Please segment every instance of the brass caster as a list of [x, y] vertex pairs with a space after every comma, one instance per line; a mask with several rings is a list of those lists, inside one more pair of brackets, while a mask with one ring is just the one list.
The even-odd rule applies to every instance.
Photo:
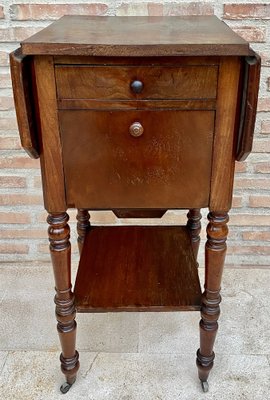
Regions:
[[68, 382], [66, 382], [62, 384], [60, 388], [61, 393], [64, 394], [68, 392], [72, 385], [73, 384], [69, 384]]
[[209, 385], [207, 381], [201, 381], [202, 388], [204, 393], [208, 392], [209, 388]]

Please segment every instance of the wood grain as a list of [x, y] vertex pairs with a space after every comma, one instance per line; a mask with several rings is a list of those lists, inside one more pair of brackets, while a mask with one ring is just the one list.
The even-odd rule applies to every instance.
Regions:
[[[199, 208], [208, 206], [209, 202], [211, 169], [212, 165], [212, 151], [215, 113], [211, 111], [172, 111], [168, 110], [158, 111], [89, 111], [69, 110], [59, 112], [59, 117], [63, 151], [67, 201], [69, 206], [75, 205], [76, 208], [96, 209], [143, 208], [165, 209], [170, 208]], [[139, 121], [144, 129], [143, 135], [136, 138], [130, 135], [129, 130], [130, 125], [135, 121]]]
[[50, 250], [54, 273], [55, 281], [55, 288], [56, 292], [55, 299], [57, 324], [57, 328], [61, 344], [62, 350], [60, 357], [62, 371], [65, 375], [68, 383], [73, 384], [76, 379], [76, 375], [79, 368], [79, 353], [75, 350], [76, 334], [76, 323], [75, 318], [76, 314], [74, 302], [75, 299], [71, 289], [71, 260], [70, 229], [68, 223], [69, 217], [67, 213], [49, 214], [47, 221], [49, 225], [48, 231], [50, 246]]
[[90, 216], [88, 210], [78, 209], [76, 218], [77, 220], [77, 231], [78, 235], [77, 240], [80, 256], [81, 255], [85, 236], [88, 230], [91, 229]]
[[254, 130], [256, 117], [258, 94], [259, 90], [260, 76], [261, 60], [259, 56], [255, 53], [255, 55], [251, 57], [246, 57], [244, 60], [244, 75], [243, 92], [241, 110], [240, 124], [238, 136], [238, 140], [236, 154], [236, 161], [244, 161], [250, 153], [252, 149]]
[[249, 44], [231, 30], [227, 25], [214, 16], [154, 17], [125, 17], [65, 16], [40, 32], [22, 42], [22, 49], [24, 54], [71, 55], [114, 56], [145, 56], [214, 55], [249, 55]]
[[118, 65], [143, 66], [159, 66], [170, 67], [178, 65], [193, 66], [191, 65], [204, 66], [218, 66], [220, 61], [220, 56], [209, 56], [205, 55], [195, 56], [190, 56], [186, 55], [182, 57], [176, 56], [167, 56], [138, 57], [135, 55], [131, 57], [103, 57], [99, 56], [95, 57], [91, 56], [76, 56], [56, 55], [52, 58], [54, 58], [55, 65], [79, 65], [114, 66]]
[[[149, 66], [138, 67], [122, 66], [75, 66], [70, 65], [66, 66], [56, 66], [55, 70], [58, 99], [104, 99], [108, 100], [147, 99], [216, 99], [217, 78], [218, 68], [215, 66], [179, 66], [175, 67]], [[134, 93], [131, 88], [131, 83], [136, 80], [143, 82], [143, 90], [138, 94]]]
[[195, 258], [197, 259], [199, 249], [200, 241], [201, 224], [201, 220], [202, 216], [200, 212], [200, 209], [190, 209], [187, 215], [188, 220], [187, 221], [187, 225], [186, 225], [190, 235], [194, 254]]
[[132, 311], [157, 311], [180, 310], [199, 310], [201, 302], [201, 293], [196, 264], [192, 249], [188, 232], [185, 227], [131, 226], [127, 227], [94, 227], [86, 236], [74, 289], [77, 312]]
[[10, 54], [10, 66], [13, 90], [14, 100], [19, 132], [22, 146], [31, 158], [39, 158], [39, 154], [38, 137], [34, 105], [34, 100], [32, 84], [32, 64], [33, 62], [32, 57], [23, 56], [20, 48]]
[[223, 270], [227, 246], [226, 241], [228, 233], [228, 229], [227, 225], [229, 218], [227, 213], [211, 212], [208, 216], [209, 223], [207, 227], [207, 241], [205, 247], [205, 290], [202, 296], [202, 303], [200, 327], [200, 348], [197, 353], [197, 362], [199, 377], [202, 382], [206, 382], [208, 378], [209, 373], [213, 366], [215, 355], [213, 348], [218, 328], [218, 320], [220, 313], [220, 307], [219, 305], [221, 301], [220, 290]]
[[66, 211], [65, 187], [63, 167], [62, 154], [58, 124], [56, 93], [53, 61], [52, 57], [35, 57], [34, 61], [39, 113], [41, 135], [40, 136], [40, 155], [42, 178], [44, 201], [46, 210], [51, 213], [56, 212], [61, 212]]
[[[228, 211], [231, 204], [235, 159], [245, 158], [251, 147], [259, 79], [259, 68], [252, 66], [251, 59], [254, 55], [248, 44], [214, 16], [175, 17], [109, 17], [65, 16], [22, 43], [21, 50], [10, 56], [16, 108], [23, 145], [36, 157], [35, 149], [40, 152], [45, 207], [48, 211], [50, 247], [56, 283], [56, 312], [62, 349], [61, 366], [69, 384], [73, 384], [79, 365], [75, 344], [76, 327], [74, 301], [70, 278], [71, 268], [68, 216], [65, 211], [68, 206], [78, 208], [77, 221], [78, 240], [81, 257], [75, 285], [75, 304], [80, 312], [201, 310], [200, 334], [201, 340], [197, 358], [200, 381], [206, 382], [214, 360], [213, 348], [218, 324], [221, 281], [226, 249]], [[120, 217], [160, 217], [169, 208], [189, 208], [187, 226], [134, 226], [90, 227], [88, 209], [110, 209]], [[199, 207], [210, 207], [205, 254], [205, 293], [201, 294], [196, 259], [199, 244], [200, 218]], [[130, 88], [133, 79], [143, 82], [143, 90], [137, 95]], [[37, 120], [39, 131], [38, 141], [31, 128], [32, 120]], [[33, 83], [34, 108], [29, 107], [30, 87]], [[246, 73], [242, 74], [242, 65], [246, 61]], [[137, 128], [142, 135], [134, 138]], [[243, 104], [240, 123], [240, 100]]]
[[149, 110], [164, 109], [171, 110], [175, 109], [182, 110], [216, 110], [216, 100], [170, 100], [117, 100], [73, 99], [59, 99], [58, 102], [58, 109], [62, 110], [66, 109], [83, 110], [81, 109], [104, 110]]
[[217, 103], [215, 130], [213, 158], [211, 184], [210, 207], [210, 211], [227, 211], [231, 208], [235, 158], [235, 141], [237, 121], [240, 117], [236, 114], [238, 95], [239, 83], [241, 62], [240, 58], [234, 57], [228, 57], [221, 60], [219, 71]]
[[140, 210], [132, 209], [112, 209], [113, 213], [119, 218], [160, 218], [165, 214], [167, 210], [153, 209], [138, 209]]

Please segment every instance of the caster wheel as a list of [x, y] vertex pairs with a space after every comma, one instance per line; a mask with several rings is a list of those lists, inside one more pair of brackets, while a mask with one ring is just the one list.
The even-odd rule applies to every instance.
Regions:
[[62, 384], [60, 388], [61, 393], [62, 393], [64, 394], [68, 392], [72, 385], [73, 384], [70, 384], [66, 382]]
[[201, 381], [202, 388], [204, 393], [208, 392], [209, 388], [209, 386], [207, 381]]

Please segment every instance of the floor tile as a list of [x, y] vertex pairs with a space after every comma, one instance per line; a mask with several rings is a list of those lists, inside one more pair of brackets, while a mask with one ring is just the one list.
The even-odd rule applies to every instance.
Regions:
[[55, 326], [54, 309], [53, 296], [54, 296], [52, 271], [47, 267], [45, 268], [39, 267], [31, 268], [21, 267], [20, 269], [8, 270], [6, 272], [7, 276], [12, 273], [16, 276], [8, 286], [5, 296], [1, 304], [0, 350], [29, 349], [54, 350], [58, 349], [58, 339]]
[[[221, 316], [219, 320], [219, 329], [215, 345], [216, 352], [227, 354], [269, 354], [270, 333], [269, 326], [270, 317], [269, 298], [269, 292], [270, 270], [225, 269], [222, 290]], [[195, 354], [199, 345], [199, 329], [198, 325], [200, 318], [199, 313], [195, 312], [180, 313], [176, 312], [169, 313], [140, 313], [139, 346], [139, 352], [160, 353], [177, 353], [184, 354], [187, 352]], [[199, 275], [203, 275], [202, 270]]]
[[144, 353], [150, 353], [193, 354], [194, 358], [199, 345], [199, 324], [200, 316], [199, 312], [163, 312], [161, 313], [141, 313], [140, 317], [139, 340], [139, 352]]
[[[221, 356], [214, 369], [209, 380], [210, 388], [208, 395], [203, 394], [198, 380], [194, 360], [187, 356], [167, 354], [139, 354], [93, 353], [83, 352], [81, 356], [81, 369], [76, 383], [65, 396], [65, 400], [86, 400], [177, 400], [206, 400], [225, 400], [229, 399], [240, 400], [259, 400], [266, 399], [269, 393], [270, 375], [270, 369], [266, 356]], [[0, 397], [6, 400], [55, 400], [63, 398], [59, 392], [59, 386], [63, 381], [58, 365], [58, 357], [55, 352], [14, 352], [9, 354], [2, 374], [0, 378]]]
[[270, 293], [269, 288], [270, 274], [270, 270], [256, 269], [252, 270], [240, 269], [229, 269], [225, 271], [222, 287], [222, 298], [221, 308], [220, 327], [216, 343], [217, 350], [225, 354], [269, 354], [270, 333], [269, 326], [270, 316], [269, 299]]
[[[178, 399], [185, 400], [205, 400], [206, 395], [208, 400], [226, 400], [231, 399], [260, 400], [267, 397], [270, 383], [270, 370], [266, 356], [222, 356], [212, 372], [212, 376], [209, 380], [210, 390], [207, 395], [203, 394], [197, 376], [197, 370], [193, 358], [185, 355], [159, 354], [108, 354], [100, 353], [93, 363], [92, 359], [88, 360], [89, 372], [85, 375], [80, 375], [76, 386], [72, 388], [74, 399], [109, 400], [174, 400]], [[86, 358], [88, 354], [84, 354], [83, 364]]]
[[[81, 366], [76, 384], [65, 396], [65, 400], [205, 400], [207, 396], [207, 400], [257, 400], [268, 399], [270, 383], [270, 356], [269, 352], [270, 334], [269, 284], [270, 270], [225, 269], [222, 290], [223, 299], [221, 309], [220, 327], [215, 347], [216, 355], [215, 366], [209, 378], [210, 390], [207, 395], [202, 393], [198, 380], [195, 362], [195, 353], [199, 345], [199, 333], [198, 324], [200, 317], [199, 312], [175, 313], [133, 313], [77, 314], [78, 325], [77, 342], [80, 353]], [[8, 266], [0, 267], [0, 308], [1, 312], [0, 339], [0, 392], [0, 399], [11, 400], [64, 400], [58, 389], [65, 380], [59, 369], [59, 345], [54, 314], [53, 291], [54, 282], [50, 265], [43, 267], [28, 268], [23, 266]], [[17, 351], [22, 348], [28, 351]]]
[[9, 352], [6, 352], [0, 351], [0, 375], [2, 371], [5, 364], [8, 353]]
[[18, 269], [13, 267], [12, 265], [8, 266], [9, 265], [1, 265], [0, 263], [0, 305], [3, 300], [8, 290], [11, 290], [17, 278]]
[[[4, 368], [0, 377], [0, 398], [7, 400], [63, 400], [63, 396], [59, 389], [61, 384], [65, 381], [64, 376], [60, 371], [59, 352], [21, 351], [9, 352]], [[86, 374], [90, 362], [95, 359], [95, 354], [87, 353], [87, 363], [82, 363], [80, 374]], [[65, 400], [76, 399], [75, 391], [65, 394]]]
[[[57, 332], [53, 298], [54, 294], [53, 274], [49, 265], [44, 268], [7, 268], [3, 273], [3, 277], [6, 283], [5, 295], [1, 305], [0, 350], [23, 350], [27, 349], [36, 350], [59, 350], [60, 346]], [[136, 352], [138, 347], [139, 313], [105, 313], [103, 314], [77, 314], [77, 346], [79, 350], [115, 352]]]
[[122, 313], [82, 314], [77, 314], [77, 322], [78, 326], [77, 333], [77, 346], [79, 350], [111, 352], [137, 352], [139, 340], [139, 313], [130, 313], [120, 312]]

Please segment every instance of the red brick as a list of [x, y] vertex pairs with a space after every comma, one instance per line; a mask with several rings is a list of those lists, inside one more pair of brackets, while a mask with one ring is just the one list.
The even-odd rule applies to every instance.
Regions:
[[235, 172], [238, 173], [246, 172], [247, 168], [247, 166], [245, 162], [236, 162], [235, 167]]
[[213, 7], [210, 3], [198, 2], [175, 4], [163, 3], [146, 2], [142, 3], [123, 3], [118, 6], [116, 10], [116, 14], [119, 15], [168, 15], [213, 15], [214, 11]]
[[0, 74], [0, 88], [10, 88], [12, 87], [10, 74], [9, 73], [7, 74]]
[[214, 10], [212, 4], [203, 2], [186, 2], [188, 3], [171, 4], [173, 5], [166, 3], [164, 5], [164, 15], [169, 15], [173, 16], [180, 15], [212, 15], [214, 14]]
[[192, 2], [190, 3], [168, 4], [164, 4], [164, 15], [212, 15], [214, 14], [214, 10], [212, 4], [208, 3], [201, 2], [197, 3], [196, 2]]
[[241, 27], [234, 27], [232, 26], [233, 31], [235, 32], [244, 39], [249, 42], [259, 43], [267, 41], [266, 40], [266, 29], [264, 28], [259, 28], [247, 26]]
[[6, 111], [14, 109], [14, 102], [12, 97], [5, 97], [5, 96], [0, 98], [0, 110], [2, 111]]
[[268, 139], [255, 140], [253, 144], [253, 148], [252, 149], [253, 153], [266, 153], [270, 152], [270, 138]]
[[270, 223], [270, 214], [263, 215], [249, 214], [239, 214], [239, 213], [235, 215], [230, 215], [230, 225], [235, 226], [265, 226], [269, 227]]
[[0, 187], [5, 188], [21, 188], [26, 186], [26, 178], [22, 177], [14, 176], [0, 176]]
[[234, 208], [238, 208], [242, 207], [242, 197], [240, 196], [235, 196], [233, 197], [232, 206]]
[[269, 207], [270, 209], [270, 196], [266, 196], [258, 195], [256, 196], [254, 195], [249, 197], [249, 206], [252, 207]]
[[11, 12], [11, 20], [52, 20], [57, 19], [64, 15], [101, 15], [106, 13], [108, 9], [108, 5], [100, 3], [95, 3], [91, 4], [14, 4], [10, 6]]
[[5, 130], [3, 131], [10, 130], [17, 130], [18, 128], [17, 121], [15, 117], [15, 116], [12, 118], [0, 118], [0, 130]]
[[42, 230], [34, 229], [4, 229], [0, 230], [0, 238], [3, 239], [14, 239], [12, 238], [21, 239], [47, 239], [47, 233], [46, 229]]
[[228, 4], [224, 5], [224, 18], [229, 19], [244, 19], [246, 18], [251, 19], [249, 18], [256, 19], [270, 19], [270, 4], [248, 4], [244, 3], [246, 4]]
[[40, 168], [40, 164], [38, 160], [31, 159], [27, 156], [23, 157], [16, 157], [4, 158], [0, 158], [0, 168], [4, 168], [11, 169], [15, 168], [16, 169], [27, 169]]
[[270, 232], [268, 231], [246, 231], [242, 233], [242, 236], [244, 240], [253, 241], [270, 241]]
[[0, 253], [3, 254], [28, 254], [29, 250], [29, 246], [24, 244], [5, 243], [0, 243]]
[[20, 143], [19, 138], [13, 137], [0, 137], [0, 150], [13, 150], [20, 149]]
[[16, 206], [25, 205], [39, 205], [43, 204], [42, 197], [40, 196], [27, 194], [7, 194], [3, 195], [0, 195], [0, 205], [3, 206], [18, 205]]
[[163, 15], [164, 5], [161, 3], [149, 2], [146, 2], [142, 3], [123, 3], [119, 5], [116, 9], [116, 15], [124, 16], [127, 15], [142, 15], [157, 16], [161, 16]]
[[122, 16], [131, 15], [137, 16], [142, 15], [148, 15], [149, 11], [153, 10], [150, 5], [150, 3], [145, 3], [133, 3], [131, 4], [127, 3], [123, 3], [119, 5], [116, 9], [116, 15]]
[[29, 224], [31, 221], [30, 214], [25, 213], [13, 212], [0, 212], [0, 223], [3, 224]]
[[264, 134], [270, 134], [270, 120], [265, 120], [267, 121], [262, 121], [261, 126], [261, 133]]
[[0, 51], [0, 65], [3, 66], [8, 66], [9, 64], [9, 60], [8, 53], [4, 51]]
[[260, 112], [269, 112], [270, 110], [270, 98], [268, 97], [266, 98], [259, 98], [258, 103], [257, 111]]
[[161, 16], [163, 15], [163, 11], [164, 7], [163, 4], [157, 3], [148, 3], [148, 15], [151, 16]]
[[[48, 214], [45, 210], [41, 210], [43, 211], [39, 213], [37, 217], [37, 222], [42, 223], [46, 223], [46, 221]], [[47, 225], [46, 226], [47, 228]]]
[[[43, 254], [49, 254], [49, 244], [44, 244], [46, 243], [38, 245], [38, 249], [37, 252]], [[72, 254], [73, 252], [73, 247], [72, 249]]]
[[34, 187], [37, 188], [41, 188], [42, 184], [41, 177], [39, 176], [35, 176], [34, 179]]
[[264, 255], [270, 255], [270, 246], [236, 246], [228, 245], [227, 254], [231, 254], [238, 255], [236, 254], [243, 255], [253, 255], [257, 254]]
[[[239, 240], [239, 234], [238, 229], [235, 231], [234, 232], [232, 226], [229, 231], [229, 236], [228, 236], [230, 241], [235, 240]], [[205, 232], [207, 230], [203, 229], [202, 230], [201, 232]], [[200, 235], [201, 237], [202, 239], [202, 235]]]
[[269, 179], [249, 178], [236, 177], [235, 179], [235, 183], [234, 185], [236, 189], [270, 189], [270, 181]]
[[23, 40], [31, 36], [44, 28], [45, 27], [11, 27], [9, 28], [1, 28], [0, 31], [0, 42], [18, 42]]
[[270, 173], [270, 163], [268, 162], [260, 162], [255, 164], [254, 165], [254, 171], [258, 173]]
[[261, 58], [261, 62], [262, 66], [266, 66], [269, 67], [270, 65], [270, 55], [269, 53], [265, 53], [259, 52]]

